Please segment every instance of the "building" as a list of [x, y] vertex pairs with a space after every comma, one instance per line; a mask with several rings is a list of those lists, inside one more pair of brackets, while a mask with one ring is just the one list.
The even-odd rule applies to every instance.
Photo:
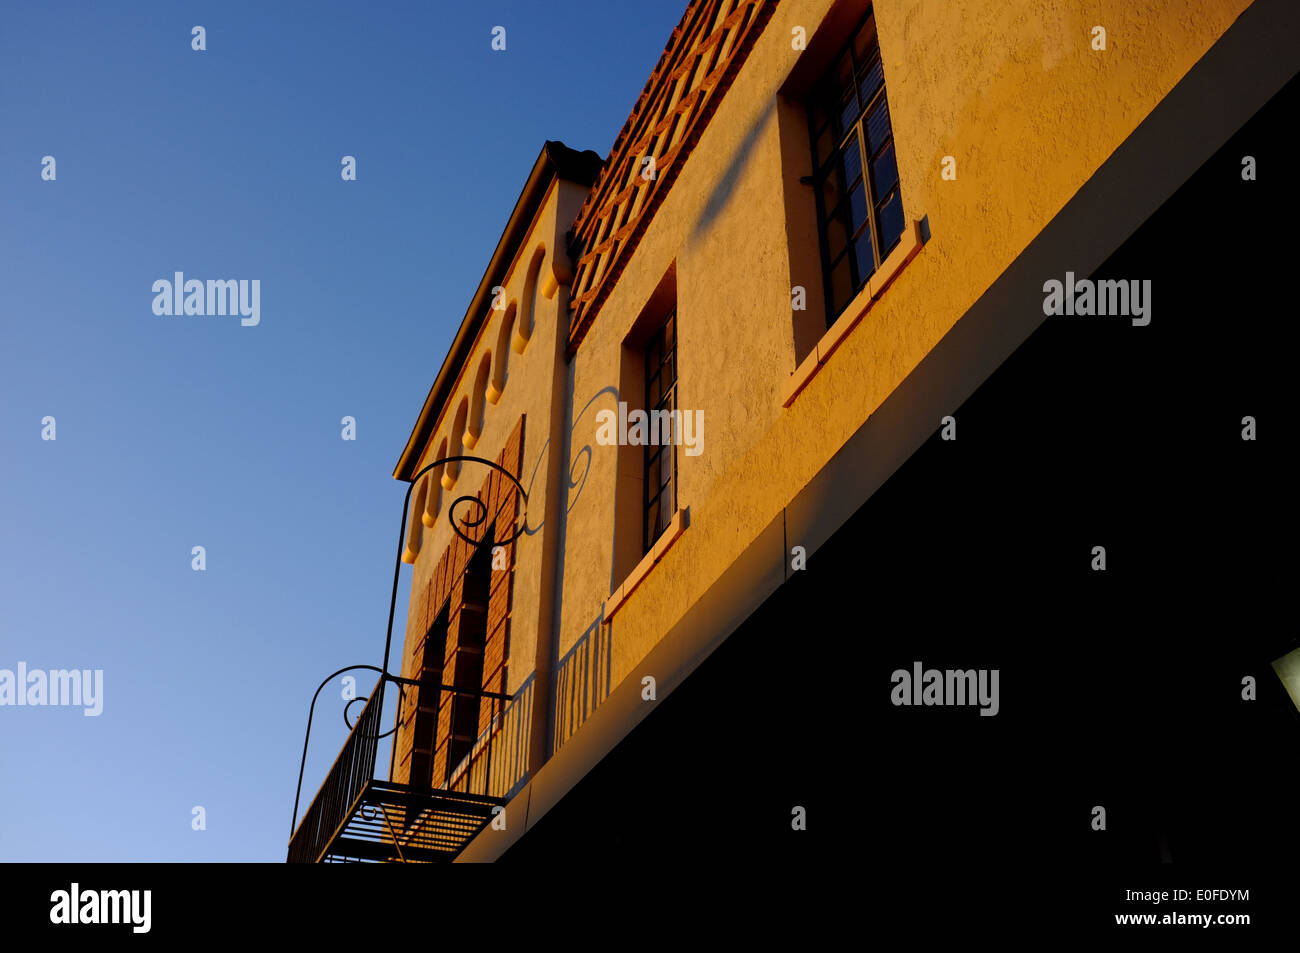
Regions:
[[[1294, 52], [1277, 24], [1295, 14], [1268, 0], [1188, 3], [858, 0], [691, 0], [606, 160], [548, 141], [539, 154], [393, 473], [411, 486], [402, 558], [413, 574], [405, 630], [384, 661], [388, 697], [400, 695], [388, 781], [371, 781], [384, 691], [376, 692], [291, 845], [291, 859], [488, 860], [524, 855], [538, 844], [599, 844], [574, 805], [617, 799], [642, 837], [668, 837], [691, 817], [714, 818], [691, 836], [712, 846], [798, 852], [789, 835], [842, 808], [825, 764], [856, 777], [862, 755], [835, 728], [883, 701], [838, 678], [855, 660], [851, 609], [902, 584], [879, 575], [800, 576], [815, 559], [855, 560], [842, 535], [854, 515], [1045, 320], [1045, 280], [1089, 275], [1294, 73]], [[732, 667], [712, 673], [713, 714], [662, 707], [719, 657]], [[1142, 327], [1137, 288], [1119, 307], [1123, 326]], [[743, 798], [715, 786], [728, 772], [748, 777]], [[606, 826], [610, 851], [639, 846]], [[805, 753], [822, 772], [789, 770]]]

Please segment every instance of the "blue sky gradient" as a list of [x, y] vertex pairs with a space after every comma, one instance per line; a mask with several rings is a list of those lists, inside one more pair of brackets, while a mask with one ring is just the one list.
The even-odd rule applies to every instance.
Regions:
[[[104, 669], [104, 714], [94, 719], [73, 708], [0, 707], [0, 861], [283, 861], [307, 707], [319, 679], [345, 664], [380, 664], [404, 487], [390, 473], [544, 139], [606, 154], [685, 7], [684, 0], [451, 3], [6, 4], [0, 15], [0, 603], [0, 667]], [[261, 279], [261, 324], [242, 328], [237, 317], [154, 316], [152, 283], [178, 270], [195, 279]], [[337, 691], [324, 692], [303, 788], [306, 806], [345, 735]], [[357, 157], [357, 182], [340, 180], [341, 156]], [[507, 27], [507, 51], [489, 49], [494, 25]], [[190, 49], [193, 25], [206, 27], [206, 52]], [[344, 415], [357, 418], [357, 441], [340, 439]], [[206, 547], [207, 571], [190, 569], [194, 545]], [[403, 628], [409, 569], [404, 569], [396, 639]], [[41, 419], [57, 418], [57, 440], [41, 440]], [[44, 155], [56, 157], [57, 180], [41, 180]], [[191, 830], [193, 806], [206, 808], [207, 830]]]

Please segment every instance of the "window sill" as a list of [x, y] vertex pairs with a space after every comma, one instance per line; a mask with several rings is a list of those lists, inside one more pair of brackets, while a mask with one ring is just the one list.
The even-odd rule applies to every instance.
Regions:
[[622, 583], [610, 596], [605, 605], [603, 617], [603, 622], [608, 623], [649, 573], [689, 525], [689, 507], [677, 510], [668, 526], [648, 552]]
[[790, 376], [782, 391], [782, 406], [788, 408], [854, 328], [868, 312], [906, 265], [922, 248], [928, 235], [928, 222], [922, 220], [913, 222], [904, 231], [897, 245], [835, 322], [826, 332], [813, 350]]

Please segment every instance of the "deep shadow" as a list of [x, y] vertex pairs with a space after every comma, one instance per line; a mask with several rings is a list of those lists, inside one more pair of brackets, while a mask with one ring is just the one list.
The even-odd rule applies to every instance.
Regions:
[[[890, 874], [872, 906], [925, 915], [978, 899], [1003, 911], [1024, 909], [1007, 885], [1033, 898], [1037, 910], [1073, 910], [1088, 879], [1165, 862], [1215, 873], [1288, 862], [1300, 717], [1268, 663], [1298, 643], [1280, 599], [1291, 581], [1277, 538], [1294, 482], [1283, 453], [1293, 437], [1287, 406], [1290, 352], [1279, 340], [1291, 303], [1277, 291], [1290, 273], [1292, 186], [1285, 168], [1292, 116], [1300, 109], [1300, 87], [1294, 79], [1094, 273], [1099, 278], [1153, 280], [1153, 322], [1141, 329], [1122, 317], [1049, 318], [956, 412], [958, 440], [933, 437], [736, 632], [504, 856], [550, 864], [694, 863], [877, 868]], [[1000, 714], [982, 718], [975, 709], [892, 705], [891, 674], [917, 661], [929, 668], [997, 668], [1001, 679]], [[1240, 180], [1243, 154], [1273, 170], [1253, 183]], [[1210, 209], [1220, 210], [1232, 226], [1212, 242]], [[1241, 440], [1243, 415], [1259, 420], [1260, 439]], [[1091, 569], [1093, 545], [1107, 547], [1107, 571]], [[807, 810], [808, 830], [791, 831], [795, 805]], [[1240, 697], [1246, 675], [1258, 679], [1258, 700]], [[1092, 808], [1107, 810], [1107, 830], [1092, 830]], [[927, 895], [937, 875], [950, 889]]]

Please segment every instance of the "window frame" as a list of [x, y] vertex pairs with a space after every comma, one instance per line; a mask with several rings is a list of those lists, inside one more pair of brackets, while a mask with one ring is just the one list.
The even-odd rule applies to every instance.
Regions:
[[[676, 418], [671, 416], [677, 409], [677, 387], [679, 379], [677, 351], [677, 308], [675, 302], [663, 321], [659, 323], [646, 342], [643, 356], [645, 413], [647, 417], [647, 441], [642, 453], [642, 480], [643, 486], [641, 512], [642, 555], [650, 552], [659, 538], [669, 527], [676, 509], [678, 466], [676, 447]], [[657, 410], [669, 412], [674, 428], [673, 439], [666, 444], [658, 443], [653, 413]], [[664, 466], [661, 457], [665, 453], [672, 454], [668, 482], [660, 482], [658, 476]], [[655, 529], [652, 535], [649, 521], [651, 508], [656, 502], [659, 506]], [[672, 380], [668, 387], [662, 387], [662, 376], [666, 368], [671, 368]], [[661, 383], [659, 398], [652, 403], [652, 387], [657, 380]], [[651, 363], [657, 349], [659, 354], [658, 366], [652, 368]], [[671, 347], [667, 343], [666, 332], [671, 326]], [[652, 490], [651, 475], [653, 466], [655, 477]]]
[[[888, 132], [874, 154], [869, 153], [865, 122], [881, 104], [889, 110], [883, 59], [874, 25], [874, 9], [870, 6], [819, 76], [804, 102], [813, 170], [807, 180], [814, 191], [827, 327], [829, 327], [862, 290], [894, 248], [898, 246], [907, 221], [886, 247], [881, 248], [881, 213], [895, 194], [901, 210], [901, 183], [897, 168], [897, 154], [891, 114], [888, 123]], [[842, 183], [844, 190], [833, 209], [825, 209], [824, 188], [842, 166], [842, 157], [855, 139], [860, 169], [859, 180], [867, 208], [866, 221], [847, 234], [844, 250], [832, 262], [829, 239], [833, 214], [851, 206], [855, 183]], [[840, 129], [843, 108], [835, 108], [844, 91], [835, 85], [835, 72], [848, 57], [854, 100], [858, 106], [853, 120]], [[883, 197], [875, 194], [872, 163], [894, 148], [895, 179]], [[833, 276], [834, 268], [847, 258], [852, 287], [843, 301], [836, 302]], [[871, 270], [859, 276], [856, 243], [869, 235], [873, 260]], [[878, 65], [880, 81], [864, 105], [861, 100], [860, 83]], [[873, 35], [864, 63], [860, 65], [855, 45], [870, 22]], [[819, 152], [819, 137], [828, 131], [834, 135], [824, 160]], [[818, 111], [825, 113], [825, 124], [818, 124]]]

